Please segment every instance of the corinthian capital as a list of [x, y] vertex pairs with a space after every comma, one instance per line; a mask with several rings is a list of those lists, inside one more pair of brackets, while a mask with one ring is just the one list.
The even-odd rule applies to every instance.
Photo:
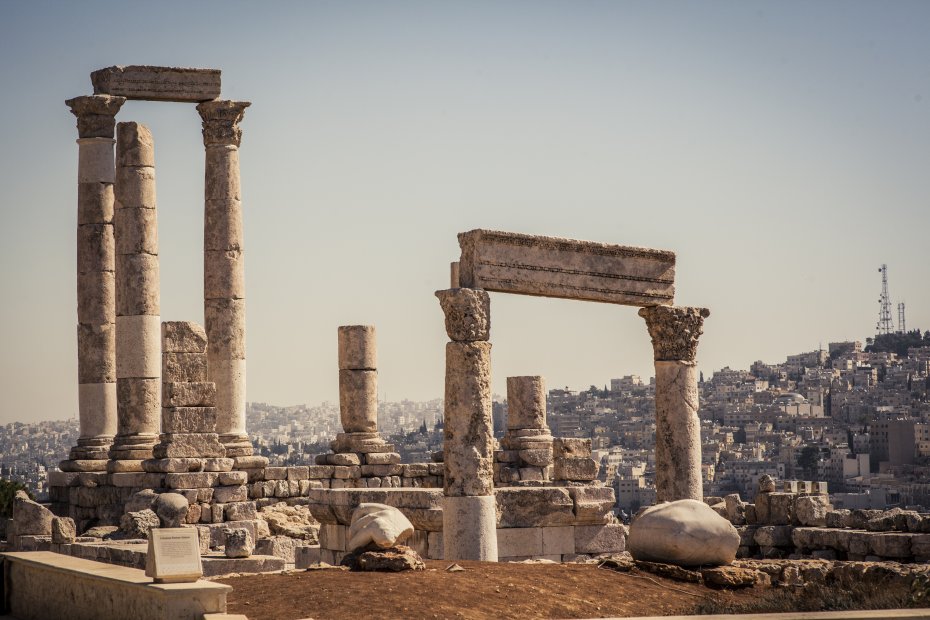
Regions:
[[244, 110], [252, 104], [246, 101], [214, 100], [200, 103], [196, 108], [202, 119], [203, 137], [205, 147], [231, 145], [240, 146], [242, 132], [239, 125], [244, 115]]
[[105, 95], [91, 95], [89, 96], [82, 96], [67, 100], [65, 103], [71, 108], [71, 112], [77, 117], [77, 126], [80, 138], [93, 138], [100, 137], [113, 139], [115, 127], [115, 116], [126, 101], [126, 97]]
[[659, 361], [684, 361], [691, 362], [695, 360], [698, 341], [703, 331], [703, 321], [711, 314], [707, 308], [695, 307], [652, 306], [640, 308], [639, 313], [646, 321], [654, 349], [654, 360]]

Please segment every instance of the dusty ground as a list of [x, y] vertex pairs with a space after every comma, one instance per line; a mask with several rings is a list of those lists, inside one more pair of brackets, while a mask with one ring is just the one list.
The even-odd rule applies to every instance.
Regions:
[[334, 569], [217, 579], [235, 588], [228, 600], [228, 612], [246, 614], [250, 620], [345, 619], [346, 617], [423, 619], [444, 618], [489, 619], [518, 618], [590, 618], [616, 616], [668, 615], [698, 613], [701, 606], [748, 602], [759, 595], [760, 587], [728, 592], [712, 590], [700, 585], [669, 580], [636, 570], [626, 573], [580, 564], [508, 564], [459, 562], [466, 570], [462, 572], [445, 572], [449, 562], [427, 561], [427, 571], [396, 573], [353, 573]]

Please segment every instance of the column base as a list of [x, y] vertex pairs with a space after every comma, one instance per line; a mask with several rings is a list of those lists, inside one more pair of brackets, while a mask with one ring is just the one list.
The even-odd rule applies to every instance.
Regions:
[[107, 464], [107, 471], [111, 473], [134, 472], [143, 472], [142, 461], [153, 458], [153, 448], [157, 441], [159, 436], [155, 434], [136, 434], [123, 436], [117, 435], [109, 452], [110, 460]]
[[443, 497], [443, 547], [445, 560], [472, 560], [498, 562], [498, 552], [496, 530], [497, 517], [496, 512], [497, 507], [495, 495], [483, 496]]
[[108, 461], [106, 458], [102, 459], [76, 459], [73, 458], [59, 462], [59, 469], [63, 472], [106, 472]]
[[370, 432], [338, 433], [335, 440], [331, 442], [331, 448], [334, 453], [350, 453], [350, 452], [363, 454], [374, 453], [391, 453], [395, 451], [395, 446], [386, 442], [381, 436], [379, 432]]
[[232, 458], [253, 456], [254, 450], [248, 435], [237, 433], [231, 434], [219, 434], [219, 440], [224, 446], [226, 450], [226, 458]]

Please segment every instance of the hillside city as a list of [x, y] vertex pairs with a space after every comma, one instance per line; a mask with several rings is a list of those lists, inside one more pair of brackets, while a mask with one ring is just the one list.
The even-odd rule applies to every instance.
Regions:
[[[699, 381], [704, 490], [706, 497], [738, 493], [745, 499], [752, 499], [759, 477], [765, 474], [784, 480], [808, 480], [826, 483], [835, 508], [930, 507], [930, 332], [888, 333], [866, 341], [830, 342], [828, 348], [790, 355], [775, 365], [757, 361], [748, 369], [723, 368]], [[654, 463], [655, 432], [654, 379], [626, 376], [584, 390], [550, 389], [548, 395], [548, 423], [554, 436], [591, 438], [595, 457], [600, 462], [599, 479], [615, 488], [618, 513], [622, 518], [655, 501]], [[315, 455], [324, 453], [340, 428], [338, 402], [286, 407], [250, 402], [247, 415], [253, 445], [275, 465], [313, 464]], [[0, 427], [0, 477], [25, 483], [38, 499], [47, 496], [47, 473], [66, 457], [78, 434], [77, 419], [31, 423], [16, 422]], [[442, 447], [443, 400], [379, 402], [379, 428], [407, 462], [429, 462]], [[506, 427], [506, 399], [495, 395], [493, 406], [495, 436], [501, 437]]]

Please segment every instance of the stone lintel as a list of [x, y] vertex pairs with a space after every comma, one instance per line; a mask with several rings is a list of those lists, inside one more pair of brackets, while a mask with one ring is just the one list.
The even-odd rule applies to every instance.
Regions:
[[77, 117], [77, 126], [80, 138], [114, 138], [115, 116], [126, 101], [126, 97], [103, 95], [92, 95], [90, 96], [81, 96], [66, 100], [65, 104], [71, 108], [71, 112]]
[[637, 306], [666, 305], [674, 302], [675, 253], [668, 251], [541, 236], [478, 229], [458, 234], [461, 253], [459, 268], [459, 286], [518, 294], [572, 299]]
[[92, 72], [91, 79], [95, 94], [117, 95], [134, 100], [193, 102], [209, 101], [220, 96], [221, 86], [221, 71], [217, 69], [184, 68], [135, 65], [131, 66], [112, 66]]
[[703, 332], [703, 320], [711, 315], [709, 309], [700, 307], [651, 306], [639, 309], [639, 313], [646, 321], [648, 330], [653, 342], [655, 361], [675, 361], [694, 362], [699, 338]]

